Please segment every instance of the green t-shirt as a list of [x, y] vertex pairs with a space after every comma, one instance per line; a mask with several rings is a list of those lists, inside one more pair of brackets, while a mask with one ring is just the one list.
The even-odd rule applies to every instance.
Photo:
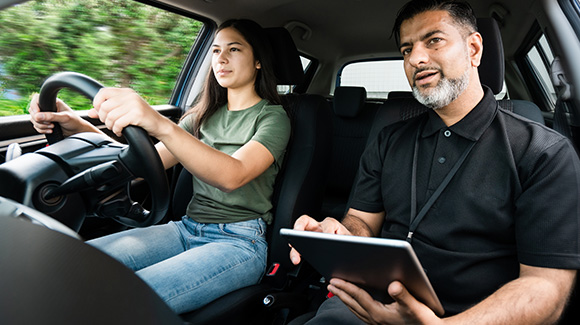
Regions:
[[[265, 172], [247, 184], [229, 193], [223, 192], [193, 176], [193, 183], [194, 194], [187, 208], [187, 215], [196, 221], [202, 223], [230, 223], [262, 218], [269, 224], [272, 220], [272, 197], [275, 178], [281, 166], [290, 134], [290, 121], [284, 109], [279, 105], [270, 105], [266, 99], [247, 109], [239, 111], [229, 111], [226, 105], [222, 107], [203, 123], [200, 130], [200, 141], [227, 154], [231, 155], [250, 140], [257, 141], [266, 147], [274, 157], [275, 161]], [[186, 118], [179, 125], [189, 133], [193, 133], [192, 118]]]

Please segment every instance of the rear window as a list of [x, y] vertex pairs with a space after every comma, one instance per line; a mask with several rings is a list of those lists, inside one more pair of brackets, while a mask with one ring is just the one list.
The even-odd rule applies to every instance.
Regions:
[[339, 86], [363, 86], [367, 91], [367, 98], [384, 99], [388, 97], [389, 92], [396, 91], [411, 91], [411, 90], [404, 72], [402, 59], [393, 59], [391, 60], [382, 60], [355, 62], [345, 65], [339, 75]]
[[[32, 0], [0, 11], [0, 116], [26, 114], [31, 93], [38, 92], [43, 81], [54, 73], [65, 71], [72, 71], [85, 74], [108, 86], [133, 88], [152, 105], [167, 104], [171, 95], [177, 78], [188, 53], [203, 25], [199, 21], [134, 1], [84, 0]], [[58, 94], [74, 109], [90, 109], [90, 102], [75, 93], [64, 90]]]
[[[384, 99], [388, 98], [389, 93], [395, 91], [401, 91], [412, 92], [404, 71], [402, 59], [391, 59], [389, 60], [363, 61], [351, 63], [344, 66], [339, 76], [339, 86], [361, 86], [366, 88], [367, 92], [367, 98], [374, 99]], [[496, 95], [496, 99], [503, 99], [507, 91], [504, 81], [504, 86], [502, 91]]]

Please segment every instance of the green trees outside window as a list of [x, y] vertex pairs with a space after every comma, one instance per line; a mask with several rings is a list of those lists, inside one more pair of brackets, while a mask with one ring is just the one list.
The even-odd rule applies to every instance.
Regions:
[[[181, 67], [196, 37], [203, 26], [201, 22], [134, 1], [122, 0], [36, 0], [0, 10], [0, 116], [26, 114], [30, 95], [38, 91], [43, 81], [52, 74], [63, 71], [74, 71], [88, 75], [108, 86], [133, 88], [153, 105], [167, 104]], [[75, 109], [90, 109], [90, 102], [75, 93], [63, 91], [58, 95]]]

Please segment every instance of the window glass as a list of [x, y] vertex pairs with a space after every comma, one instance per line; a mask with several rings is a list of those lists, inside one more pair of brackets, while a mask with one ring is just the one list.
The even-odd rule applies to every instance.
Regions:
[[542, 50], [545, 55], [548, 62], [546, 63], [550, 63], [553, 62], [554, 58], [553, 54], [546, 38], [545, 35], [542, 35], [538, 42], [538, 45]]
[[[403, 67], [403, 60], [385, 60], [381, 61], [372, 61], [358, 62], [349, 64], [344, 67], [340, 76], [340, 86], [363, 86], [367, 91], [367, 97], [375, 99], [384, 99], [388, 97], [388, 93], [394, 91], [411, 91]], [[505, 97], [507, 90], [505, 82], [502, 91], [496, 95], [497, 100]]]
[[403, 60], [378, 60], [374, 61], [355, 62], [347, 65], [343, 68], [340, 74], [340, 86], [361, 86], [366, 88], [368, 98], [377, 98], [382, 99], [387, 98], [389, 92], [394, 91], [411, 91], [411, 90], [404, 72], [403, 65]]
[[526, 55], [526, 59], [530, 64], [534, 73], [538, 79], [545, 95], [546, 95], [552, 108], [555, 106], [557, 95], [552, 83], [549, 71], [549, 66], [553, 63], [554, 57], [546, 39], [543, 35], [538, 42], [534, 45]]
[[305, 71], [306, 71], [310, 65], [311, 61], [311, 60], [305, 57], [301, 56], [300, 57], [304, 72]]
[[[137, 2], [125, 0], [33, 0], [0, 11], [0, 116], [25, 114], [31, 94], [38, 91], [43, 81], [54, 73], [65, 71], [73, 71], [85, 74], [108, 86], [133, 88], [152, 105], [167, 104], [184, 61], [203, 24], [189, 18]], [[60, 91], [59, 96], [75, 109], [90, 109], [90, 102], [72, 91]]]

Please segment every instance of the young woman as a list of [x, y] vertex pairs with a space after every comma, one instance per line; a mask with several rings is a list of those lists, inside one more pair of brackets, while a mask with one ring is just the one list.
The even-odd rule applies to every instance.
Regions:
[[[146, 282], [179, 314], [194, 310], [221, 296], [239, 288], [258, 283], [265, 271], [267, 247], [265, 236], [266, 223], [272, 222], [271, 199], [275, 177], [279, 170], [290, 133], [290, 122], [279, 102], [273, 70], [272, 55], [263, 30], [257, 23], [247, 20], [229, 20], [219, 27], [213, 43], [211, 69], [201, 98], [177, 125], [159, 114], [131, 89], [103, 88], [94, 99], [89, 116], [98, 118], [117, 135], [127, 124], [140, 126], [160, 141], [156, 146], [166, 169], [180, 162], [193, 176], [194, 195], [182, 220], [152, 227], [134, 229], [92, 240], [88, 243], [102, 250], [131, 268]], [[62, 101], [57, 102], [58, 113], [39, 112], [36, 95], [30, 105], [31, 120], [39, 133], [50, 133], [54, 122], [59, 122], [65, 135], [86, 131], [100, 132], [77, 115]]]

